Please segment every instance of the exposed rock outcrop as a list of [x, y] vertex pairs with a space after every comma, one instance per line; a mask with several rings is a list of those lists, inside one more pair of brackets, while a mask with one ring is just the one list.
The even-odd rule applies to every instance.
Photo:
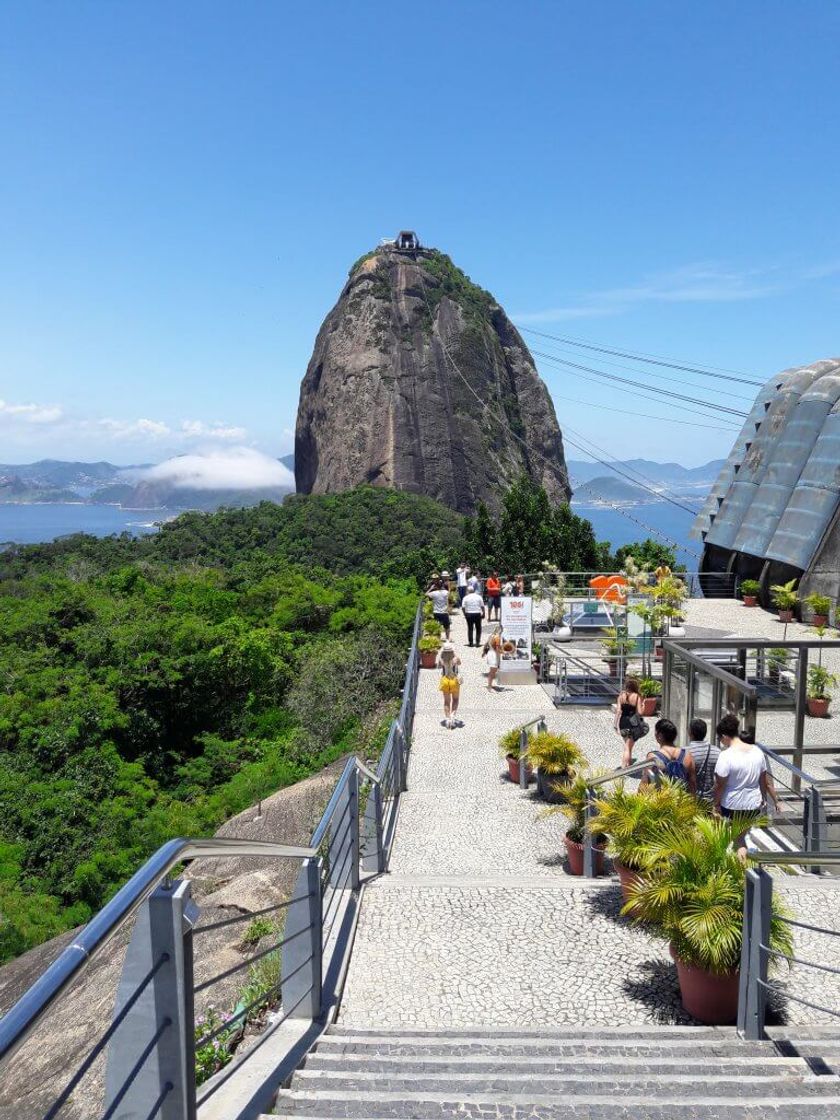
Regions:
[[461, 512], [472, 513], [480, 500], [495, 510], [506, 486], [523, 471], [543, 484], [554, 502], [567, 501], [570, 493], [562, 440], [553, 405], [524, 341], [492, 295], [473, 284], [442, 252], [423, 249], [405, 251], [386, 245], [354, 264], [338, 302], [323, 323], [302, 385], [297, 421], [295, 459], [297, 490], [306, 494], [342, 491], [364, 483], [425, 494]]

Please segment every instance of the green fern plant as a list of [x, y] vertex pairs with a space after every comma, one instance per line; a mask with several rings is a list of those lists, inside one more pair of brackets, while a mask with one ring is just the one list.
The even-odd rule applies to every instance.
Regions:
[[[762, 823], [754, 820], [696, 817], [690, 827], [674, 824], [666, 826], [637, 850], [637, 857], [645, 870], [630, 889], [630, 896], [622, 911], [669, 941], [676, 955], [684, 964], [718, 974], [731, 973], [739, 967], [741, 955], [746, 866], [736, 853], [734, 843], [747, 827]], [[783, 920], [788, 913], [774, 894], [770, 930], [770, 947], [785, 958], [793, 953], [792, 929]]]
[[557, 775], [568, 774], [585, 761], [582, 751], [576, 742], [567, 735], [541, 731], [531, 737], [528, 750], [530, 764], [546, 775]]
[[[592, 773], [579, 772], [571, 781], [553, 784], [553, 790], [562, 794], [564, 801], [546, 809], [539, 814], [540, 819], [560, 813], [571, 822], [566, 834], [574, 843], [582, 843], [585, 835], [586, 809], [590, 785], [592, 781], [606, 773], [604, 770]], [[603, 838], [601, 834], [596, 834], [593, 839], [599, 843]]]
[[786, 583], [778, 585], [772, 585], [770, 589], [773, 596], [774, 605], [780, 610], [791, 610], [795, 607], [799, 600], [799, 596], [795, 590], [798, 580], [795, 578]]
[[[517, 727], [512, 729], [504, 734], [499, 741], [499, 747], [500, 753], [503, 758], [510, 756], [518, 758], [520, 754], [520, 746], [521, 728]], [[529, 732], [529, 743], [532, 736]]]

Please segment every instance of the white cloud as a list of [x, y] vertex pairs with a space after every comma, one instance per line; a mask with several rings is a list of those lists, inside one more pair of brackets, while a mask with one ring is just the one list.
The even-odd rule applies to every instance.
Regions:
[[276, 459], [248, 447], [232, 447], [208, 452], [202, 454], [194, 453], [173, 457], [159, 464], [131, 474], [138, 480], [166, 482], [175, 487], [205, 490], [243, 490], [283, 487], [294, 491], [295, 483], [293, 474]]
[[586, 294], [575, 304], [513, 315], [513, 320], [521, 323], [551, 322], [616, 315], [638, 304], [654, 302], [733, 302], [762, 298], [779, 290], [780, 286], [777, 280], [771, 280], [768, 270], [733, 270], [714, 263], [700, 262], [668, 272], [645, 277], [636, 284]]
[[222, 422], [218, 421], [208, 424], [198, 420], [184, 420], [181, 426], [181, 434], [190, 439], [200, 438], [205, 439], [213, 439], [227, 441], [240, 441], [246, 438], [247, 430], [242, 427], [226, 425]]
[[127, 439], [144, 438], [156, 440], [169, 436], [171, 432], [170, 428], [165, 422], [142, 418], [131, 420], [118, 420], [110, 418], [104, 418], [91, 422], [83, 422], [84, 427], [91, 423], [114, 438]]
[[30, 424], [50, 424], [59, 421], [62, 416], [62, 409], [56, 406], [44, 406], [31, 403], [23, 404], [13, 404], [0, 399], [0, 418], [12, 418]]

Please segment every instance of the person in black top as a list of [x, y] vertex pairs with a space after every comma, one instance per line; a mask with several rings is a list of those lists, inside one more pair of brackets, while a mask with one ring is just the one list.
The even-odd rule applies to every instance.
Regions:
[[622, 762], [622, 767], [627, 769], [632, 763], [633, 746], [636, 740], [631, 730], [631, 721], [633, 716], [637, 714], [641, 717], [643, 702], [639, 691], [640, 687], [638, 680], [633, 677], [627, 677], [624, 682], [624, 686], [616, 701], [614, 728], [621, 736], [624, 743]]

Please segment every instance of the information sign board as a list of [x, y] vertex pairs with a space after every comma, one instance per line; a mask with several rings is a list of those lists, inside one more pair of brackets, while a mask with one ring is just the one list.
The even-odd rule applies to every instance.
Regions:
[[525, 667], [530, 668], [532, 656], [532, 622], [533, 600], [530, 596], [520, 597], [502, 597], [501, 614], [502, 640], [501, 668]]

